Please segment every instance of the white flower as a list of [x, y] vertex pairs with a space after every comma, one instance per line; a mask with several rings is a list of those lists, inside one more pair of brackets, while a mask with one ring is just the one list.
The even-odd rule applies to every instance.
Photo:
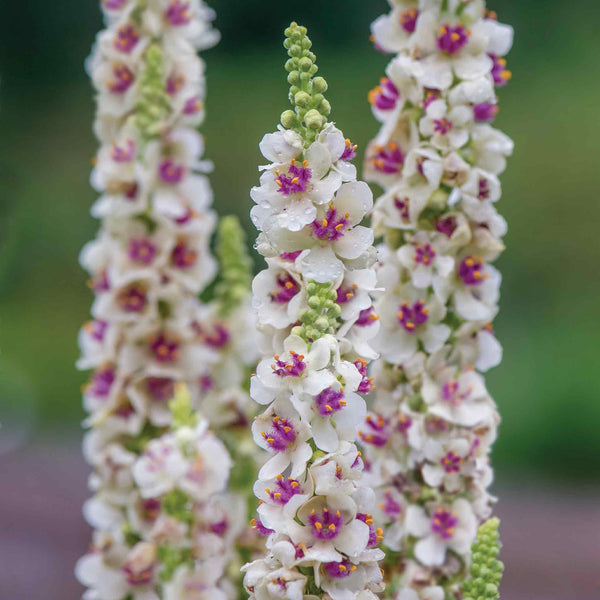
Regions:
[[252, 426], [252, 430], [255, 442], [264, 449], [270, 451], [273, 455], [262, 467], [259, 472], [259, 479], [270, 479], [283, 472], [291, 464], [291, 477], [296, 478], [303, 474], [306, 469], [306, 463], [312, 454], [312, 450], [307, 441], [311, 437], [311, 433], [307, 426], [300, 421], [292, 407], [285, 401], [275, 401], [263, 414], [256, 418]]
[[447, 256], [442, 253], [442, 245], [438, 240], [440, 235], [433, 235], [420, 231], [412, 235], [408, 236], [407, 243], [403, 244], [397, 253], [399, 262], [410, 272], [413, 285], [419, 289], [427, 288], [432, 285], [435, 278], [444, 279], [450, 275], [454, 266], [454, 260], [451, 256]]
[[369, 526], [356, 517], [356, 505], [351, 499], [344, 495], [317, 496], [300, 508], [297, 515], [300, 524], [289, 522], [288, 529], [290, 537], [295, 544], [303, 544], [308, 549], [304, 552], [309, 559], [321, 562], [338, 561], [342, 560], [342, 554], [351, 557], [358, 557], [367, 547], [369, 539]]
[[263, 323], [280, 329], [284, 328], [297, 321], [305, 300], [305, 293], [301, 288], [299, 277], [293, 269], [286, 269], [276, 263], [273, 259], [268, 259], [269, 268], [262, 271], [256, 276], [252, 284], [253, 298], [253, 305], [258, 314], [258, 319]]
[[381, 320], [381, 328], [374, 345], [387, 362], [400, 363], [408, 360], [416, 354], [420, 341], [428, 353], [432, 353], [439, 349], [450, 335], [450, 328], [446, 325], [439, 323], [445, 315], [445, 309], [434, 296], [428, 295], [408, 286], [403, 286], [400, 292], [396, 294], [389, 294], [378, 303], [377, 310]]
[[414, 505], [408, 508], [407, 521], [407, 527], [410, 534], [420, 538], [415, 547], [415, 555], [424, 565], [435, 566], [442, 565], [445, 561], [447, 549], [453, 550], [462, 555], [468, 552], [476, 534], [477, 528], [477, 522], [469, 502], [461, 498], [456, 500], [449, 506], [433, 506], [426, 511], [422, 508]]
[[396, 600], [444, 600], [445, 596], [445, 593], [443, 588], [439, 586], [429, 586], [418, 591], [406, 588], [400, 590], [396, 597]]
[[411, 36], [415, 30], [419, 13], [417, 6], [417, 2], [410, 0], [401, 0], [395, 3], [390, 14], [383, 15], [375, 20], [371, 26], [371, 31], [376, 45], [384, 51], [391, 53], [396, 53], [400, 52], [409, 46]]
[[422, 394], [430, 412], [452, 423], [470, 427], [482, 422], [489, 418], [493, 405], [492, 401], [488, 394], [482, 376], [473, 371], [466, 371], [456, 375], [456, 371], [451, 366], [443, 369], [434, 379], [427, 375], [424, 376]]
[[276, 397], [282, 397], [285, 391], [298, 395], [304, 393], [315, 395], [334, 383], [335, 379], [331, 372], [327, 369], [330, 361], [331, 351], [331, 341], [324, 337], [316, 341], [309, 350], [306, 344], [299, 336], [291, 335], [284, 342], [285, 352], [270, 359], [263, 359], [257, 367], [256, 376], [252, 378], [250, 391], [253, 399], [261, 404], [268, 404]]
[[473, 469], [469, 456], [472, 446], [466, 438], [454, 438], [446, 442], [429, 439], [425, 445], [423, 452], [428, 462], [423, 467], [422, 471], [424, 480], [429, 486], [436, 488], [443, 486], [449, 493], [456, 493], [461, 491], [461, 481], [463, 477], [470, 475]]
[[164, 600], [227, 600], [228, 596], [225, 592], [217, 587], [218, 581], [222, 574], [223, 568], [220, 562], [219, 558], [214, 558], [194, 566], [193, 570], [185, 565], [178, 567], [171, 580], [164, 585]]
[[469, 138], [468, 125], [472, 122], [473, 116], [472, 109], [464, 105], [459, 105], [449, 108], [444, 100], [435, 100], [426, 107], [425, 116], [420, 120], [419, 127], [422, 135], [429, 137], [434, 146], [441, 149], [458, 149], [464, 146], [467, 142]]
[[355, 445], [347, 441], [342, 441], [334, 452], [317, 459], [309, 469], [315, 485], [315, 492], [320, 495], [351, 494], [354, 490], [362, 475], [363, 465], [360, 454]]

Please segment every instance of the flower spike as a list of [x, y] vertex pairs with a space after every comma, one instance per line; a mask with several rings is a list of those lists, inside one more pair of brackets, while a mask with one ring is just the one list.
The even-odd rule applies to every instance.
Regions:
[[288, 80], [290, 86], [289, 99], [295, 110], [285, 111], [281, 117], [282, 125], [299, 133], [308, 144], [313, 141], [324, 127], [332, 108], [324, 95], [328, 88], [326, 80], [322, 77], [314, 77], [318, 70], [315, 54], [310, 50], [312, 43], [307, 34], [307, 29], [294, 22], [285, 30], [286, 39], [283, 46], [288, 50], [289, 60], [285, 63], [285, 68], [288, 72]]
[[251, 598], [318, 598], [374, 600], [382, 587], [378, 561], [384, 556], [378, 547], [382, 537], [371, 516], [374, 508], [372, 491], [360, 481], [365, 468], [356, 444], [356, 428], [366, 414], [365, 396], [372, 388], [366, 372], [368, 361], [376, 356], [369, 343], [379, 330], [370, 295], [375, 289], [373, 232], [361, 223], [372, 207], [372, 195], [367, 185], [355, 179], [354, 147], [326, 117], [331, 108], [322, 95], [327, 86], [322, 78], [314, 77], [317, 70], [305, 28], [293, 24], [286, 30], [289, 59], [287, 66], [294, 110], [283, 114], [280, 130], [264, 136], [259, 147], [268, 163], [261, 171], [260, 185], [250, 191], [255, 204], [250, 215], [260, 233], [256, 245], [268, 265], [253, 281], [253, 303], [257, 311], [263, 356], [251, 381], [250, 396], [266, 410], [254, 420], [252, 428], [256, 444], [268, 454], [254, 488], [259, 504], [254, 527], [266, 537], [267, 555], [244, 566], [244, 584]]

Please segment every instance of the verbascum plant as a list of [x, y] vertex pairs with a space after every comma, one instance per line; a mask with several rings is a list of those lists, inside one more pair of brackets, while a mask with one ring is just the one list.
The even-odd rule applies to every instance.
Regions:
[[[197, 598], [200, 591], [211, 599], [235, 596], [238, 575], [232, 578], [227, 566], [239, 563], [234, 544], [246, 527], [245, 499], [227, 488], [233, 462], [221, 438], [229, 425], [251, 419], [250, 397], [243, 388], [246, 366], [253, 363], [256, 352], [246, 332], [235, 325], [236, 319], [249, 322], [249, 288], [228, 300], [226, 315], [220, 299], [207, 304], [197, 299], [218, 271], [209, 246], [216, 222], [208, 177], [211, 164], [202, 159], [204, 143], [198, 129], [204, 118], [204, 65], [196, 51], [213, 45], [219, 37], [211, 26], [214, 13], [198, 0], [103, 0], [106, 29], [100, 33], [87, 67], [97, 91], [96, 133], [101, 143], [91, 180], [100, 195], [91, 212], [102, 221], [99, 236], [82, 250], [81, 262], [89, 272], [95, 297], [91, 321], [80, 330], [80, 369], [94, 369], [89, 383], [84, 387], [84, 405], [87, 412], [84, 454], [94, 470], [89, 483], [95, 496], [85, 504], [84, 515], [94, 530], [91, 551], [78, 562], [76, 573], [88, 590], [84, 597], [99, 600], [137, 600]], [[231, 262], [223, 269], [233, 278]], [[222, 377], [226, 361], [228, 377]]]
[[355, 444], [356, 429], [367, 411], [362, 395], [372, 388], [365, 371], [368, 361], [376, 356], [369, 344], [378, 327], [370, 296], [375, 285], [373, 231], [360, 223], [372, 207], [372, 194], [366, 184], [356, 180], [356, 169], [351, 163], [356, 147], [327, 119], [331, 108], [324, 96], [328, 84], [319, 76], [306, 29], [294, 23], [286, 30], [285, 46], [290, 57], [286, 65], [293, 109], [283, 113], [279, 130], [264, 137], [259, 147], [269, 164], [261, 168], [260, 185], [252, 189], [252, 220], [260, 232], [256, 246], [267, 261], [267, 268], [257, 275], [253, 284], [253, 300], [258, 316], [263, 357], [251, 382], [251, 398], [267, 408], [252, 424], [256, 443], [270, 455], [262, 467], [254, 490], [260, 502], [254, 528], [266, 536], [267, 556], [244, 566], [246, 590], [257, 600], [330, 598], [334, 600], [373, 599], [381, 587], [382, 574], [379, 567], [381, 532], [373, 524], [374, 493], [360, 482], [364, 464]]
[[479, 524], [489, 517], [493, 499], [487, 491], [493, 477], [488, 459], [499, 421], [495, 403], [488, 393], [482, 373], [501, 362], [501, 348], [490, 325], [497, 313], [501, 275], [492, 264], [504, 249], [502, 239], [508, 227], [494, 206], [501, 196], [499, 178], [513, 147], [511, 140], [491, 125], [498, 111], [496, 88], [510, 80], [504, 57], [512, 45], [512, 28], [499, 23], [481, 0], [393, 0], [391, 13], [376, 20], [372, 27], [374, 45], [380, 50], [394, 55], [380, 84], [369, 95], [374, 114], [383, 126], [368, 148], [364, 176], [384, 189], [374, 206], [374, 233], [383, 237], [378, 266], [378, 284], [386, 290], [374, 307], [380, 318], [380, 330], [373, 344], [382, 356], [372, 369], [376, 389], [373, 407], [361, 430], [368, 480], [379, 496], [375, 520], [385, 531], [387, 596], [403, 600], [441, 600], [460, 597], [461, 582], [467, 577], [472, 545]]

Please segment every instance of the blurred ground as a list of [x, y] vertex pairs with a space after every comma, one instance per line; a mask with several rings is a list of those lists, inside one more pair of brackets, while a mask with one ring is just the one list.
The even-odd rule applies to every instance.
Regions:
[[[45, 439], [43, 444], [22, 448], [0, 458], [0, 473], [3, 481], [0, 504], [0, 598], [14, 600], [75, 600], [82, 590], [73, 577], [73, 564], [86, 549], [89, 542], [89, 532], [81, 517], [81, 505], [87, 495], [85, 482], [88, 470], [81, 457], [79, 447]], [[499, 485], [500, 502], [496, 513], [502, 518], [501, 532], [504, 548], [502, 555], [506, 570], [502, 585], [502, 598], [508, 600], [598, 600], [600, 593], [600, 507], [597, 489], [575, 490], [571, 487], [542, 487], [523, 480], [520, 484]]]

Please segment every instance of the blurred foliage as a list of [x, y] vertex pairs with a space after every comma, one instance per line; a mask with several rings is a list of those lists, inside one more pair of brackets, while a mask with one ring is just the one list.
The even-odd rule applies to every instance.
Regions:
[[[576, 5], [558, 0], [500, 1], [493, 4], [501, 19], [516, 26], [516, 45], [508, 60], [515, 78], [501, 93], [501, 112], [497, 124], [514, 138], [517, 148], [502, 179], [504, 194], [499, 206], [510, 225], [506, 252], [499, 265], [504, 274], [502, 310], [495, 327], [505, 347], [505, 361], [488, 376], [489, 388], [497, 400], [504, 419], [493, 460], [500, 470], [535, 469], [556, 475], [588, 477], [600, 467], [600, 401], [599, 357], [600, 321], [598, 314], [600, 247], [597, 231], [600, 218], [597, 142], [600, 137], [600, 70], [597, 29], [600, 7], [595, 0], [580, 0]], [[81, 408], [79, 386], [86, 377], [75, 370], [77, 328], [87, 317], [92, 298], [77, 260], [78, 251], [98, 227], [87, 212], [95, 197], [87, 182], [96, 143], [92, 135], [93, 97], [82, 63], [102, 22], [95, 2], [27, 0], [23, 3], [6, 3], [0, 10], [0, 363], [0, 418], [7, 428], [60, 428], [73, 437], [80, 435]], [[383, 0], [305, 0], [301, 12], [292, 4], [269, 0], [213, 0], [223, 40], [219, 47], [206, 53], [209, 80], [208, 119], [204, 127], [208, 154], [217, 167], [212, 177], [219, 213], [237, 213], [254, 239], [248, 219], [249, 188], [257, 182], [258, 142], [264, 133], [275, 129], [280, 112], [288, 107], [282, 44], [283, 30], [292, 18], [308, 25], [323, 75], [327, 77], [333, 118], [362, 150], [377, 129], [366, 100], [367, 91], [377, 83], [387, 59], [370, 48], [367, 24], [388, 6]]]

